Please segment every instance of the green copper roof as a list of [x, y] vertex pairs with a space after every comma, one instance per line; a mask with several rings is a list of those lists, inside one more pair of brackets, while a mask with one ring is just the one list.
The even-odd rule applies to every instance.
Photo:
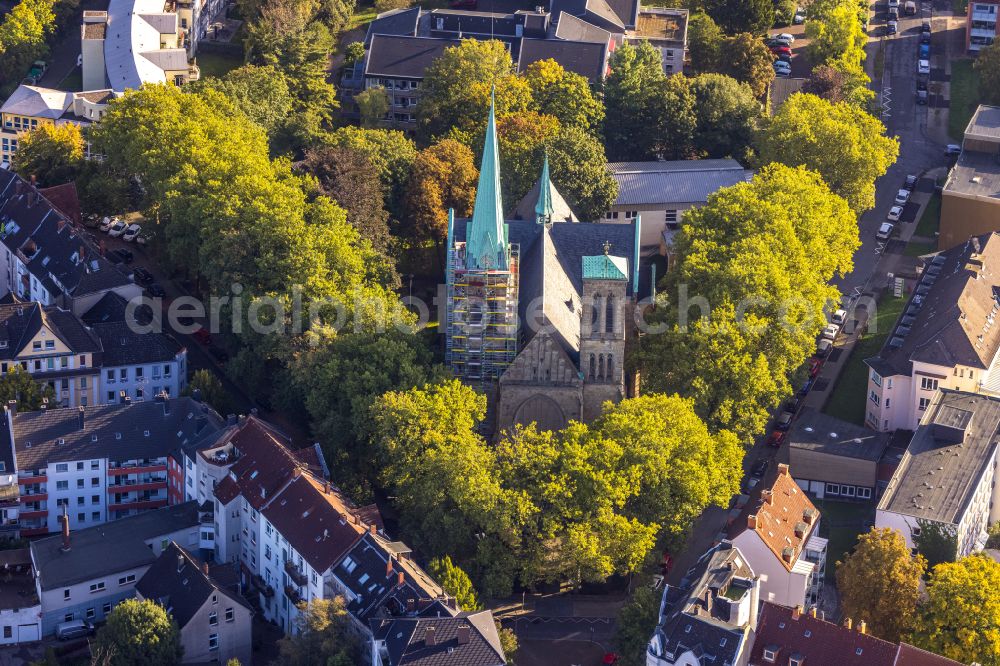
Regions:
[[585, 256], [582, 258], [583, 266], [583, 279], [596, 279], [621, 280], [626, 281], [628, 272], [627, 261], [624, 257], [611, 256], [607, 255], [600, 255], [598, 256]]
[[544, 159], [541, 175], [539, 181], [539, 190], [537, 202], [535, 207], [536, 221], [540, 224], [546, 223], [551, 221], [554, 211], [552, 191], [552, 185], [550, 179], [548, 158], [546, 153]]
[[508, 266], [505, 238], [499, 162], [497, 143], [494, 105], [492, 98], [473, 214], [467, 233], [466, 256], [466, 267], [472, 269], [491, 269], [506, 270]]

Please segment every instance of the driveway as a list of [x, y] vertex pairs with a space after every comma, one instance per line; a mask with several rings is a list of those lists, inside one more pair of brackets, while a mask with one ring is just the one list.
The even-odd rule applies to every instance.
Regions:
[[49, 64], [48, 69], [39, 82], [39, 86], [54, 88], [77, 68], [77, 59], [81, 52], [80, 22], [83, 10], [107, 11], [109, 0], [82, 0], [77, 15], [64, 30], [61, 38], [52, 48], [49, 55], [46, 59]]

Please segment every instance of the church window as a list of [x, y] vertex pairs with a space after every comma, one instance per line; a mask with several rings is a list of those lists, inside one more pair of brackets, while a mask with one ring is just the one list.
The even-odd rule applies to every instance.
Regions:
[[595, 376], [595, 355], [591, 353], [589, 363], [589, 376], [592, 380]]
[[600, 354], [598, 362], [598, 378], [603, 380], [604, 376], [604, 354]]
[[607, 362], [607, 366], [606, 371], [607, 369], [606, 377], [608, 381], [614, 381], [615, 378], [613, 370], [613, 357], [610, 355], [608, 355]]
[[606, 301], [605, 324], [605, 328], [606, 332], [610, 333], [614, 332], [614, 297], [609, 294]]
[[596, 337], [600, 330], [600, 322], [599, 320], [601, 304], [601, 298], [600, 294], [594, 294], [590, 310], [591, 310], [591, 335]]

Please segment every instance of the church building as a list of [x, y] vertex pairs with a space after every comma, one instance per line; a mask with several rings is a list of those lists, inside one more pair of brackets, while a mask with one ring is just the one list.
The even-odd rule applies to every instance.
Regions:
[[605, 401], [618, 402], [626, 395], [625, 353], [634, 336], [634, 310], [639, 284], [638, 260], [641, 219], [614, 225], [580, 223], [550, 180], [547, 157], [537, 183], [515, 210], [514, 219], [504, 220], [494, 109], [490, 109], [475, 205], [471, 219], [457, 219], [449, 212], [446, 279], [447, 297], [445, 329], [446, 362], [457, 377], [485, 393], [490, 401], [487, 430], [498, 432], [534, 422], [543, 430], [562, 429], [571, 420], [588, 422], [598, 416]]

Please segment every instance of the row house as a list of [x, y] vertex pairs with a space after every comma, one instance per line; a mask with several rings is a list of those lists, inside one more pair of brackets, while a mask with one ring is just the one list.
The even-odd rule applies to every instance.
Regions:
[[823, 586], [826, 570], [827, 541], [819, 536], [820, 513], [789, 473], [788, 464], [778, 464], [776, 475], [758, 485], [729, 526], [728, 538], [740, 551], [753, 571], [760, 577], [760, 599], [788, 606], [809, 606], [817, 603]]
[[954, 557], [963, 557], [984, 549], [988, 536], [988, 527], [1000, 520], [1000, 492], [995, 487], [995, 470], [998, 463], [998, 444], [995, 436], [1000, 428], [1000, 397], [947, 390], [940, 390], [933, 397], [877, 507], [876, 526], [895, 529], [902, 534], [910, 548], [916, 552], [914, 539], [929, 523], [943, 528], [956, 536]]
[[944, 389], [1000, 395], [1000, 326], [993, 327], [1000, 310], [1000, 234], [991, 233], [970, 238], [965, 243], [928, 258], [907, 304], [877, 356], [864, 360], [869, 368], [865, 424], [878, 431], [914, 430], [921, 421], [937, 390]]
[[[75, 530], [116, 520], [171, 504], [168, 474], [169, 464], [178, 448], [212, 441], [221, 428], [221, 419], [204, 405], [192, 398], [167, 399], [161, 395], [154, 401], [133, 404], [129, 398], [119, 404], [19, 413], [15, 401], [4, 409], [1, 437], [13, 445], [19, 484], [18, 520], [21, 536], [31, 536], [60, 531], [60, 515], [66, 510], [71, 528]], [[207, 530], [209, 538], [214, 541], [214, 530]]]
[[432, 615], [429, 611], [415, 617], [403, 617], [372, 620], [372, 635], [371, 642], [372, 666], [400, 666], [420, 664], [444, 654], [448, 655], [449, 663], [464, 666], [505, 666], [506, 661], [495, 622], [490, 611], [463, 612], [453, 616]]
[[[58, 126], [73, 123], [83, 130], [104, 117], [109, 102], [116, 95], [109, 89], [90, 90], [83, 92], [70, 92], [23, 84], [18, 86], [0, 108], [0, 161], [9, 164], [18, 147], [19, 141], [26, 133], [45, 125]], [[91, 157], [89, 141], [85, 148], [85, 155]]]
[[19, 300], [37, 302], [44, 306], [58, 306], [80, 317], [109, 292], [116, 292], [127, 300], [141, 296], [142, 291], [131, 278], [110, 262], [76, 230], [70, 220], [37, 191], [34, 185], [11, 171], [0, 169], [0, 298], [11, 294]]

